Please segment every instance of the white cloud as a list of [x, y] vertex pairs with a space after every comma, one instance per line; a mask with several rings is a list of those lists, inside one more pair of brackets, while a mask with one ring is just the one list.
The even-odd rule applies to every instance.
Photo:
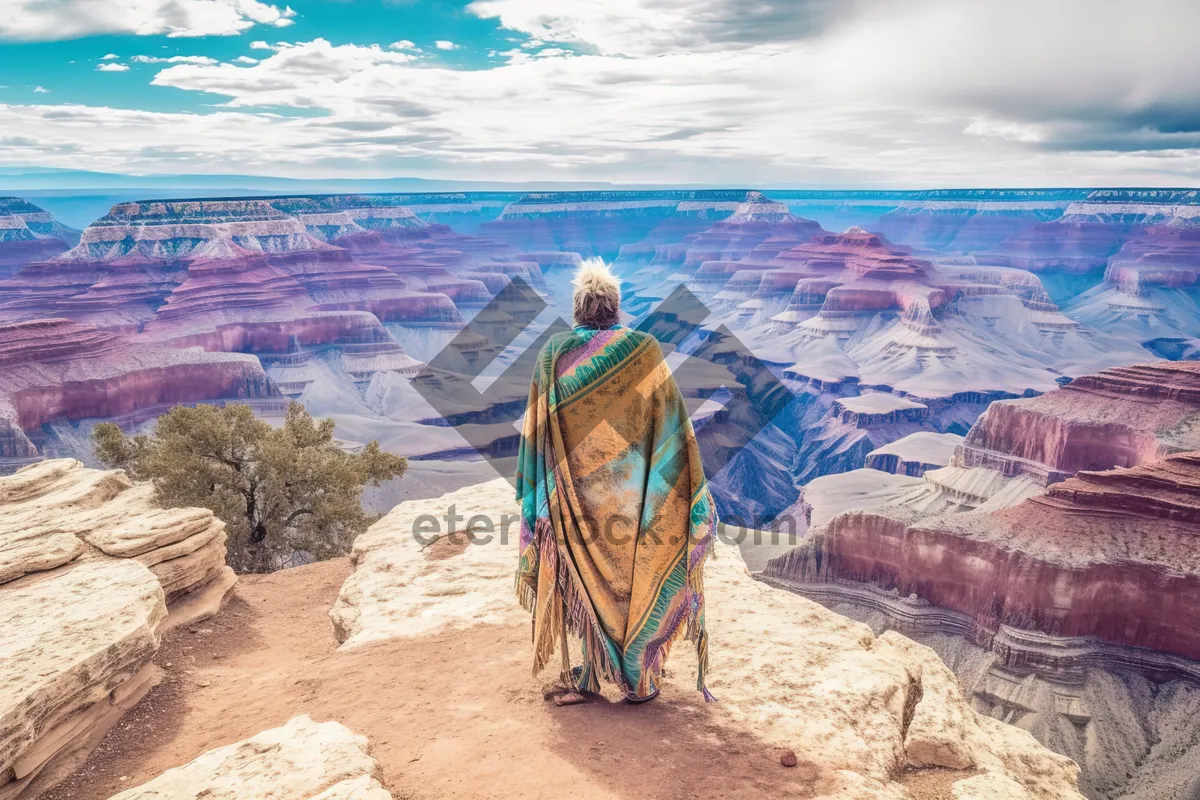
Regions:
[[162, 64], [176, 64], [183, 63], [188, 64], [211, 65], [218, 63], [216, 59], [205, 56], [182, 56], [160, 57], [141, 55], [134, 55], [131, 60], [139, 63]]
[[4, 13], [0, 18], [0, 39], [24, 41], [44, 41], [70, 39], [99, 34], [167, 35], [173, 37], [188, 37], [238, 34], [259, 24], [279, 26], [290, 24], [295, 13], [292, 9], [257, 0], [6, 0]]
[[437, 40], [435, 43], [436, 49], [446, 51], [460, 49], [460, 45], [448, 40]]
[[38, 85], [33, 88], [33, 92], [41, 94], [49, 93], [51, 91], [40, 85]]
[[96, 66], [97, 71], [112, 72], [124, 72], [130, 70], [129, 66], [120, 63], [106, 62]]
[[242, 55], [237, 57], [236, 62], [246, 64], [256, 64], [260, 62], [258, 60], [248, 56]]
[[772, 41], [794, 40], [817, 31], [840, 11], [847, 14], [852, 3], [845, 0], [684, 0], [573, 0], [567, 4], [558, 0], [474, 0], [467, 9], [479, 17], [498, 20], [503, 27], [529, 35], [538, 41], [553, 41], [586, 45], [601, 54], [644, 56], [686, 52], [721, 51]]
[[[200, 114], [161, 114], [72, 106], [0, 106], [0, 129], [36, 129], [46, 146], [29, 152], [30, 163], [136, 171], [206, 170], [323, 175], [410, 175], [525, 180], [539, 178], [752, 184], [1003, 185], [1176, 184], [1200, 181], [1200, 53], [1189, 40], [1200, 22], [1200, 4], [1154, 0], [1135, 18], [1088, 0], [1061, 0], [1051, 9], [1033, 0], [915, 0], [906, 4], [856, 0], [832, 21], [824, 15], [829, 3], [792, 4], [793, 19], [748, 12], [731, 21], [732, 0], [612, 0], [605, 6], [584, 1], [562, 6], [587, 19], [565, 22], [548, 0], [539, 18], [534, 0], [491, 0], [508, 26], [538, 40], [534, 47], [515, 46], [492, 68], [459, 70], [432, 64], [410, 48], [331, 44], [326, 40], [250, 44], [263, 58], [220, 64], [178, 62], [158, 72], [152, 83], [196, 93], [207, 105], [215, 94], [224, 104]], [[604, 11], [609, 7], [646, 23], [641, 29]], [[784, 14], [783, 6], [762, 0], [761, 8]]]
[[388, 45], [389, 49], [404, 51], [418, 51], [421, 49], [416, 46], [414, 42], [410, 40], [398, 40]]
[[118, 55], [113, 53], [108, 53], [99, 60], [105, 61], [118, 59], [119, 57]]

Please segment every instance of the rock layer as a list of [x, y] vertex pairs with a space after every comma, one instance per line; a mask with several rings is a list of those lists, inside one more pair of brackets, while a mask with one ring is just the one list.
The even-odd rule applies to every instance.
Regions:
[[[1191, 364], [1162, 362], [1103, 371], [1036, 399], [995, 402], [972, 429], [948, 466], [923, 473], [922, 479], [870, 475], [870, 469], [816, 480], [804, 491], [815, 526], [801, 545], [767, 562], [765, 578], [881, 627], [909, 631], [954, 656], [954, 666], [982, 712], [1020, 722], [1048, 745], [1081, 761], [1090, 797], [1187, 797], [1185, 775], [1200, 753], [1152, 696], [1190, 696], [1200, 684], [1200, 561], [1194, 545], [1200, 533], [1200, 458], [1197, 452], [1196, 370]], [[1164, 744], [1154, 747], [1131, 733], [1159, 726]], [[1159, 795], [1147, 789], [1160, 779], [1174, 788]]]
[[46, 260], [57, 256], [76, 244], [79, 239], [80, 232], [59, 223], [49, 212], [20, 198], [12, 197], [0, 197], [0, 278], [6, 278], [28, 262]]
[[1195, 362], [1156, 362], [1111, 369], [1076, 379], [1063, 388], [1037, 398], [994, 402], [970, 430], [954, 461], [956, 466], [993, 468], [1007, 475], [1028, 475], [1045, 484], [1082, 470], [1099, 470], [1143, 464], [1182, 450], [1200, 449], [1200, 365]]
[[136, 702], [152, 683], [150, 660], [156, 650], [167, 611], [161, 586], [148, 569], [132, 560], [94, 560], [45, 576], [41, 581], [23, 581], [0, 586], [0, 673], [0, 798], [33, 797], [39, 776], [41, 789], [62, 778], [61, 764], [94, 745], [113, 719]]
[[51, 421], [120, 416], [174, 404], [210, 400], [272, 397], [278, 394], [254, 356], [184, 350], [138, 343], [125, 337], [61, 319], [53, 319], [0, 325], [0, 368], [5, 376], [0, 388], [0, 464], [19, 465], [37, 457], [37, 451], [28, 434], [37, 435], [41, 426]]
[[0, 674], [0, 799], [31, 797], [66, 776], [99, 741], [102, 736], [158, 679], [151, 661], [164, 629], [216, 613], [232, 586], [235, 577], [225, 563], [225, 526], [206, 509], [158, 509], [152, 501], [153, 487], [133, 484], [121, 471], [92, 470], [71, 459], [34, 464], [0, 480]]

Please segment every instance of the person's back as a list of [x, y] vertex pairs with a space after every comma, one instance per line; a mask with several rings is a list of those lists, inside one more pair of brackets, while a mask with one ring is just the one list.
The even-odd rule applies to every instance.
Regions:
[[[700, 689], [707, 660], [707, 638], [704, 630], [702, 566], [711, 544], [716, 518], [686, 407], [653, 336], [618, 325], [619, 288], [606, 268], [584, 266], [576, 280], [575, 329], [552, 337], [541, 353], [531, 387], [519, 459], [518, 494], [523, 516], [518, 595], [534, 616], [535, 673], [561, 648], [564, 660], [564, 678], [577, 690], [598, 692], [601, 677], [616, 683], [632, 701], [656, 696], [663, 664], [672, 642], [681, 635], [696, 642], [700, 658]], [[567, 675], [566, 631], [583, 640], [582, 667], [572, 675]]]

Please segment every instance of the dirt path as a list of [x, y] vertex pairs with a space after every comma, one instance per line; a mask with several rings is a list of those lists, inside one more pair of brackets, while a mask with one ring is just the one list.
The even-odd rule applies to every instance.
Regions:
[[[389, 790], [402, 799], [615, 797], [642, 798], [807, 797], [820, 793], [823, 781], [812, 765], [782, 768], [773, 749], [747, 736], [734, 736], [714, 723], [700, 697], [668, 686], [659, 702], [635, 707], [605, 700], [559, 709], [543, 700], [538, 682], [529, 676], [528, 628], [483, 626], [338, 653], [327, 612], [351, 567], [341, 559], [269, 575], [243, 577], [226, 609], [214, 619], [169, 633], [156, 659], [168, 677], [108, 734], [77, 775], [42, 796], [43, 800], [101, 800], [194, 758], [203, 751], [242, 739], [305, 712], [318, 721], [334, 719], [368, 738]], [[948, 785], [962, 773], [923, 772], [908, 781], [917, 799], [949, 798]]]

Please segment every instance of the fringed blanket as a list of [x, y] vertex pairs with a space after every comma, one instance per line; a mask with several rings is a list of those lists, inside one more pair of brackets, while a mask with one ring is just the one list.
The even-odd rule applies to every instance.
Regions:
[[698, 688], [711, 700], [704, 683], [707, 660], [702, 569], [718, 521], [687, 410], [654, 337], [620, 327], [602, 331], [580, 328], [552, 337], [541, 353], [531, 387], [519, 455], [517, 498], [523, 508], [517, 590], [523, 606], [533, 614], [534, 672], [540, 671], [561, 645], [565, 674], [569, 668], [566, 631], [583, 640], [582, 670], [575, 680], [578, 689], [598, 692], [600, 676], [615, 683], [628, 694], [643, 698], [656, 691], [671, 644], [680, 636], [695, 642], [699, 658]]

